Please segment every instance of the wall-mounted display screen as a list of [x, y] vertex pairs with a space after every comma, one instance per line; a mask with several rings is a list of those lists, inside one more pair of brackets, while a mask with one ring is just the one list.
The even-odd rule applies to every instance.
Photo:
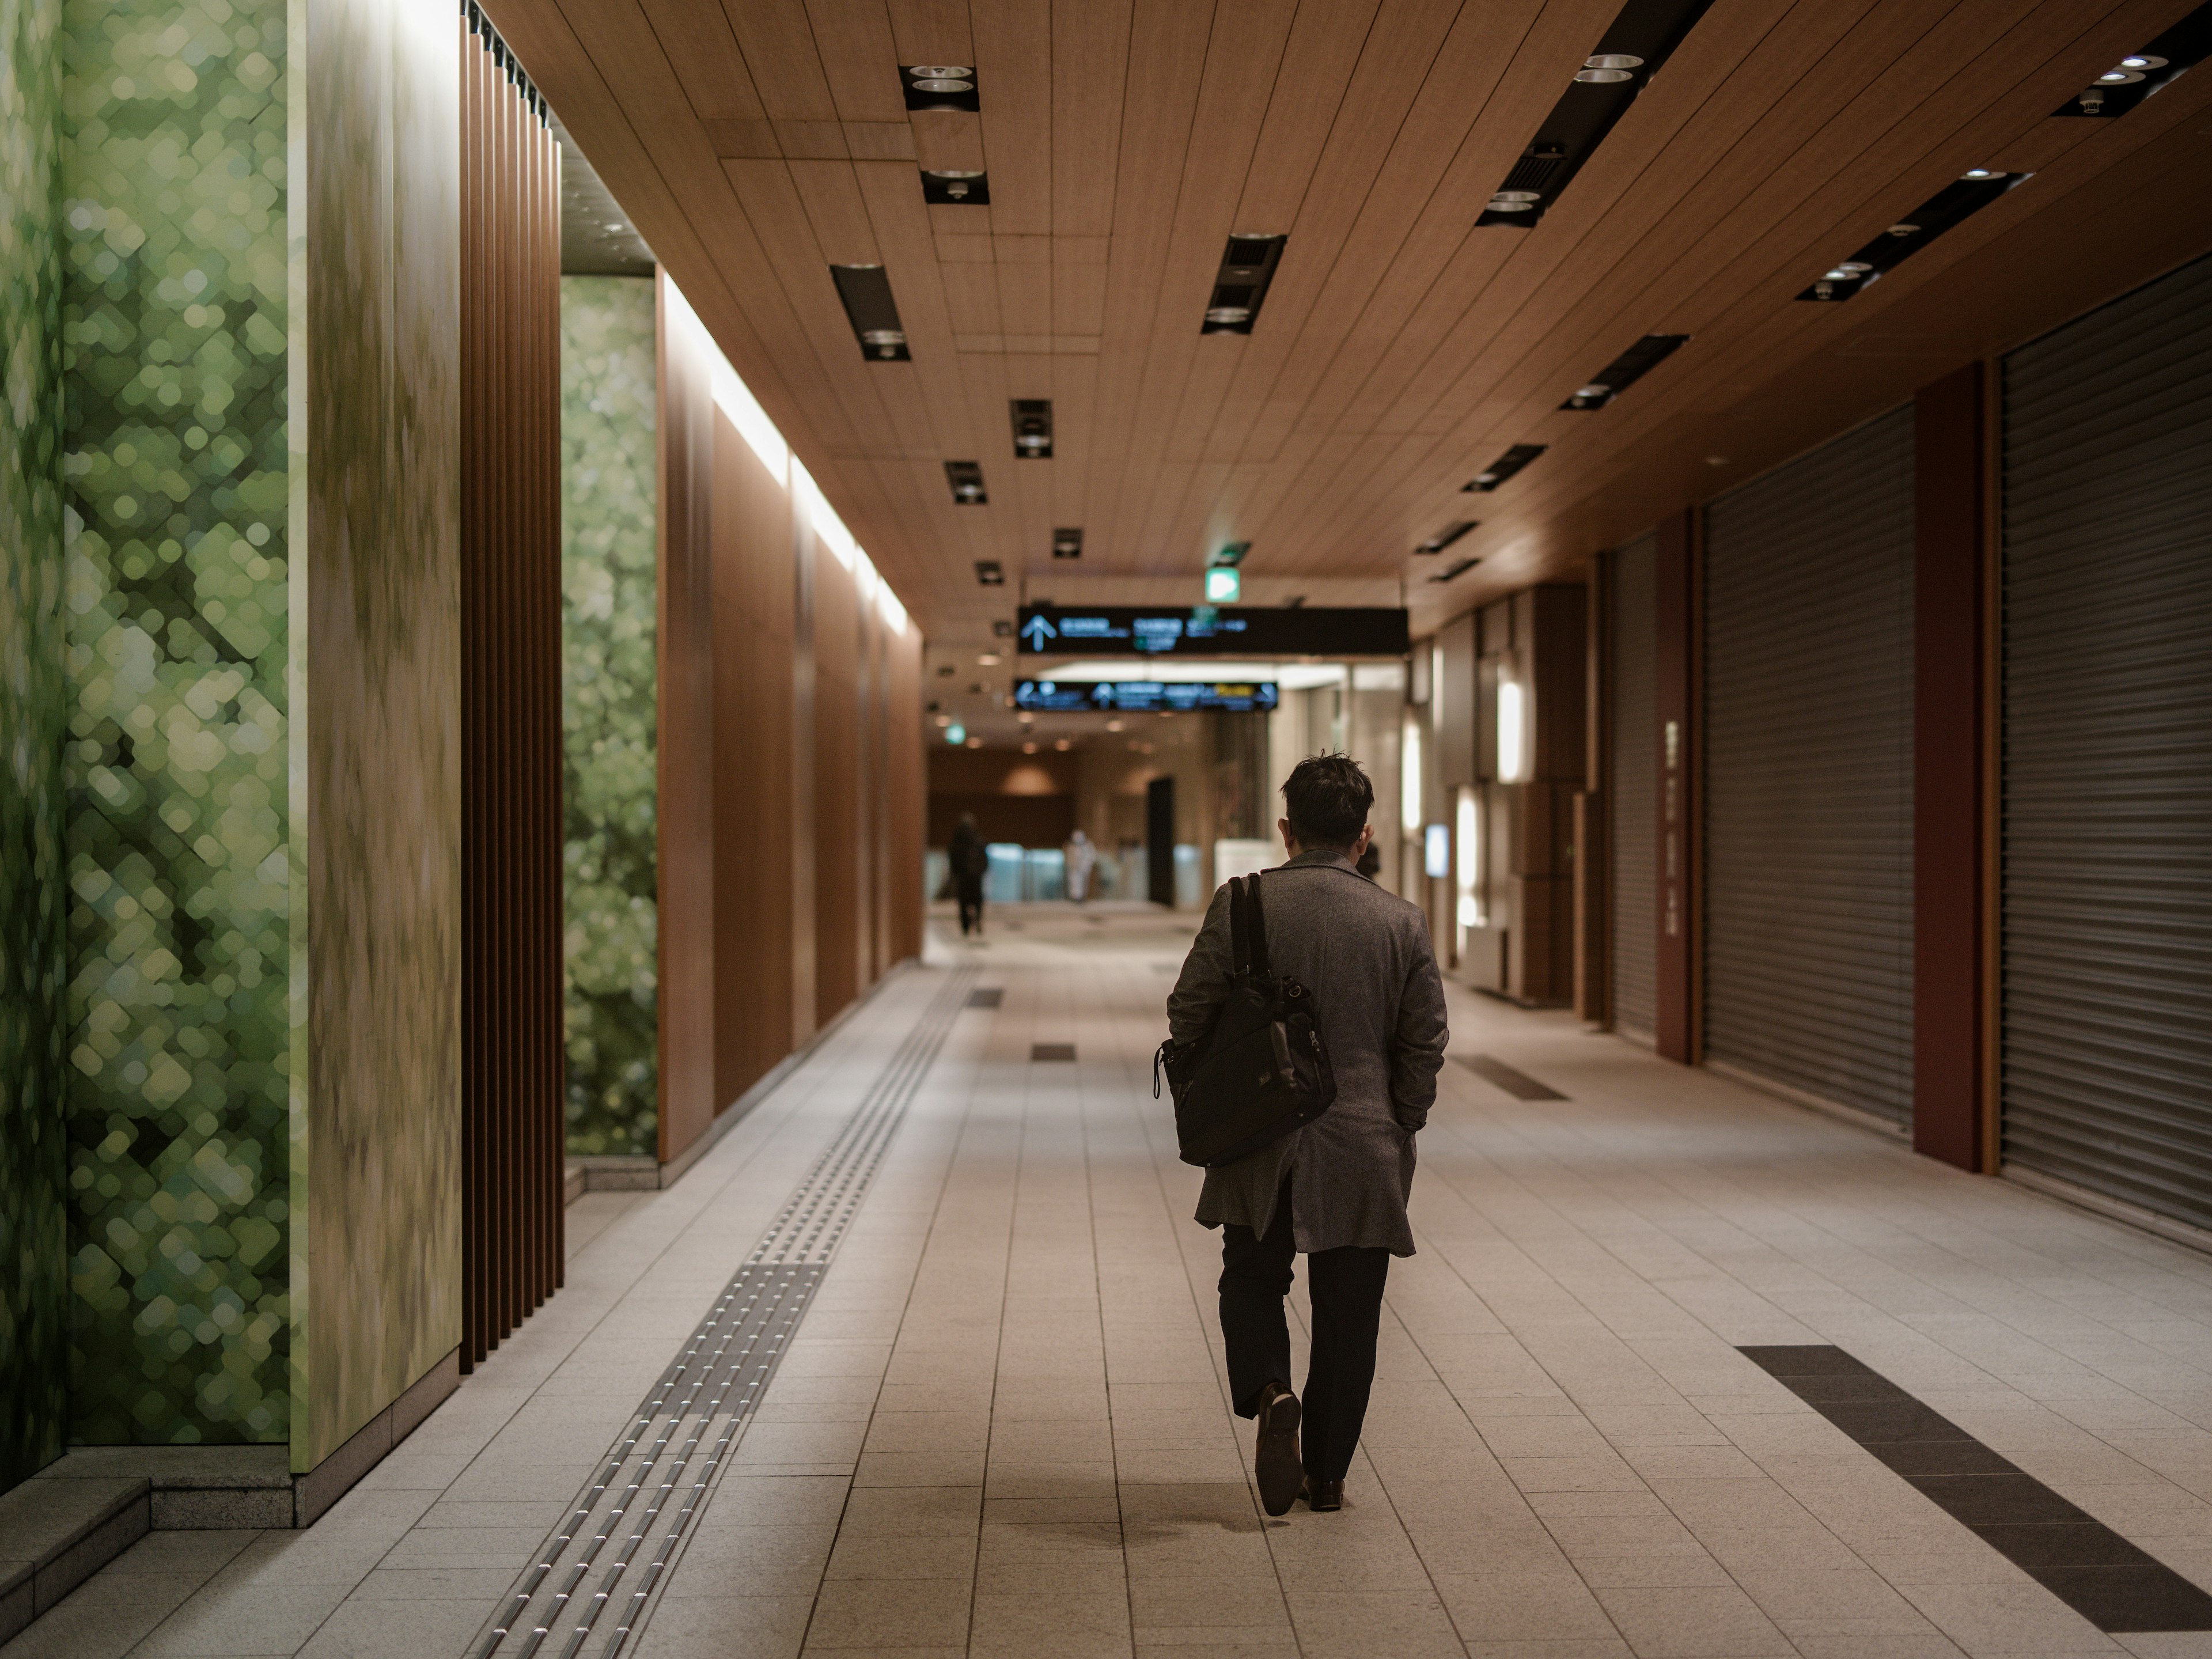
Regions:
[[1402, 657], [1409, 647], [1407, 613], [1404, 609], [1203, 606], [1189, 608], [1107, 607], [1066, 609], [1039, 605], [1024, 607], [1017, 630], [1020, 653], [1033, 655], [1146, 655], [1312, 657]]
[[1279, 687], [1273, 682], [1216, 683], [1141, 680], [1111, 682], [1060, 682], [1050, 680], [1020, 680], [1016, 684], [1016, 705], [1021, 710], [1042, 713], [1176, 713], [1207, 711], [1268, 712], [1279, 706]]

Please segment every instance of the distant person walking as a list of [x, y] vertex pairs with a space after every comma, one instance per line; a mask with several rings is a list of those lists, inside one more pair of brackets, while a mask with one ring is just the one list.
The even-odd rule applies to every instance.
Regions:
[[948, 847], [948, 866], [955, 885], [962, 936], [968, 937], [971, 931], [979, 938], [982, 931], [983, 889], [989, 858], [972, 813], [962, 813]]
[[[1282, 787], [1286, 814], [1279, 823], [1288, 861], [1260, 875], [1265, 933], [1273, 971], [1296, 978], [1310, 994], [1335, 1079], [1336, 1097], [1324, 1113], [1288, 1136], [1206, 1175], [1195, 1218], [1224, 1231], [1220, 1309], [1235, 1411], [1259, 1421], [1255, 1472], [1267, 1512], [1281, 1515], [1302, 1492], [1313, 1510], [1339, 1510], [1372, 1385], [1381, 1304], [1390, 1257], [1415, 1253], [1406, 1208], [1415, 1164], [1414, 1137], [1427, 1119], [1448, 1036], [1443, 990], [1423, 911], [1357, 874], [1370, 839], [1371, 784], [1354, 761], [1339, 754], [1304, 760]], [[1167, 1005], [1172, 1042], [1196, 1042], [1231, 991], [1233, 961], [1227, 885], [1218, 890]], [[1311, 1348], [1303, 1400], [1291, 1391], [1291, 1350], [1284, 1305], [1297, 1253], [1305, 1254], [1312, 1308]]]
[[1070, 841], [1064, 850], [1066, 896], [1072, 902], [1079, 904], [1086, 902], [1097, 854], [1096, 848], [1081, 828], [1073, 830]]

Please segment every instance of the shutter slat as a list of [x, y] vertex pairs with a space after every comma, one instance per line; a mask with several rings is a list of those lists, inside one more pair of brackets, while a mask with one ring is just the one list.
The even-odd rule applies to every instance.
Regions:
[[1711, 504], [1705, 538], [1705, 1042], [1709, 1055], [1773, 1081], [1900, 1122], [1910, 1120], [1911, 1079], [1912, 631], [1913, 425], [1908, 405]]
[[2004, 1158], [2017, 1164], [2200, 1226], [2212, 1226], [2212, 261], [2201, 261], [2012, 354], [2005, 364], [2001, 1097]]

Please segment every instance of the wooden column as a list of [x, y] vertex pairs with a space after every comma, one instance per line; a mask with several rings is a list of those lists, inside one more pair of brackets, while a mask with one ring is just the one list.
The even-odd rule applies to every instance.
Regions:
[[1608, 702], [1610, 630], [1613, 563], [1609, 555], [1591, 559], [1585, 592], [1583, 656], [1584, 739], [1582, 787], [1574, 798], [1572, 859], [1575, 933], [1574, 1004], [1577, 1018], [1594, 1027], [1610, 1024], [1608, 832], [1613, 814], [1607, 810], [1613, 786], [1603, 763], [1611, 748]]
[[470, 1369], [562, 1284], [563, 1277], [563, 1118], [559, 561], [559, 159], [543, 102], [488, 26], [461, 22], [460, 337], [462, 579], [463, 1369]]
[[1983, 969], [1983, 810], [1984, 482], [1984, 373], [1976, 362], [1919, 391], [1915, 405], [1914, 1143], [1917, 1151], [1972, 1171], [1984, 1168], [1982, 1018], [1985, 987]]
[[1656, 698], [1659, 745], [1656, 826], [1660, 887], [1657, 921], [1656, 1043], [1662, 1057], [1694, 1064], [1701, 1054], [1701, 781], [1698, 738], [1701, 698], [1699, 512], [1691, 507], [1662, 521], [1656, 531]]

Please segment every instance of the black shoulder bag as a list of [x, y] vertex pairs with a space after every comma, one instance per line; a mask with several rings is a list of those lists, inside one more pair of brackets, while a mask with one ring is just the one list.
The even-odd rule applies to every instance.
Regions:
[[1335, 1085], [1309, 992], [1293, 978], [1272, 973], [1268, 957], [1259, 874], [1231, 882], [1230, 910], [1233, 974], [1231, 993], [1204, 1035], [1187, 1046], [1165, 1042], [1155, 1057], [1155, 1098], [1164, 1070], [1174, 1104], [1181, 1159], [1211, 1169], [1231, 1163], [1289, 1134], [1322, 1115], [1334, 1099]]

